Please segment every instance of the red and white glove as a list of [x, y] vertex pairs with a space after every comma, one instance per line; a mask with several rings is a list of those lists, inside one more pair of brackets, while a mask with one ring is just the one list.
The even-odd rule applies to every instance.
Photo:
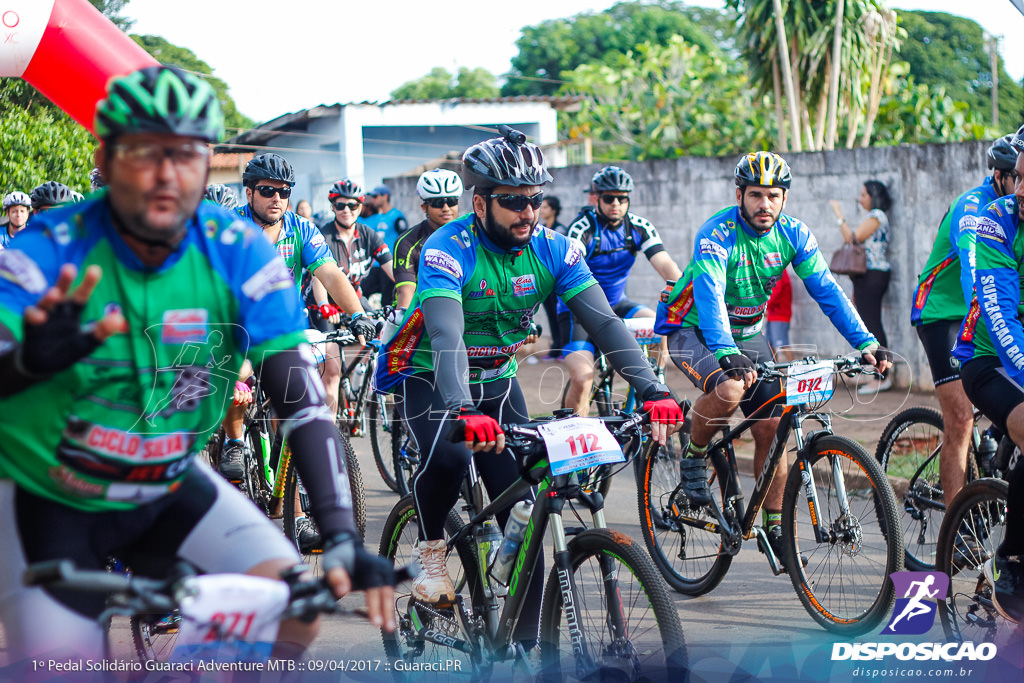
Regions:
[[455, 429], [464, 431], [464, 436], [462, 440], [466, 442], [468, 447], [472, 448], [473, 444], [478, 444], [496, 442], [499, 436], [505, 435], [498, 422], [490, 417], [473, 408], [461, 408], [457, 415], [457, 425]]
[[670, 391], [651, 391], [644, 397], [643, 412], [649, 414], [651, 423], [675, 425], [683, 423], [684, 419], [684, 414], [678, 402]]
[[318, 309], [321, 315], [324, 319], [328, 319], [341, 313], [341, 309], [337, 306], [330, 303], [319, 305]]

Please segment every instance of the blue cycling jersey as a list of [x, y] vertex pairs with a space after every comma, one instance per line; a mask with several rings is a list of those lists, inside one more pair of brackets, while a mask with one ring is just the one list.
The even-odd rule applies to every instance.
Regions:
[[[303, 268], [312, 272], [325, 263], [335, 263], [334, 258], [321, 231], [310, 221], [291, 211], [286, 211], [282, 217], [282, 226], [275, 245], [279, 255], [283, 258], [293, 276], [296, 286], [300, 286]], [[248, 204], [235, 209], [239, 215], [257, 224]]]

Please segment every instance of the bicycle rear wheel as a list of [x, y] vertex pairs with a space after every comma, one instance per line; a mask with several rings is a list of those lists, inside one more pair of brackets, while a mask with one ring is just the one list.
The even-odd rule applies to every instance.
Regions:
[[993, 556], [1005, 533], [1006, 509], [1009, 485], [1003, 480], [987, 478], [969, 483], [956, 497], [946, 515], [939, 534], [936, 556], [938, 570], [949, 574], [950, 580], [947, 598], [938, 602], [939, 617], [947, 638], [955, 641], [992, 642], [998, 631], [1012, 626], [996, 610], [992, 601], [992, 586], [986, 579], [982, 570], [983, 563]]
[[[723, 537], [719, 533], [707, 530], [705, 524], [717, 521], [709, 507], [690, 509], [687, 497], [680, 492], [680, 459], [687, 446], [687, 436], [680, 432], [676, 449], [649, 449], [642, 462], [637, 491], [641, 531], [646, 546], [655, 564], [668, 584], [678, 592], [688, 595], [702, 595], [714, 589], [723, 579], [731, 565], [732, 557], [725, 549]], [[709, 453], [707, 474], [711, 491], [721, 509], [725, 479], [713, 463], [722, 460], [721, 451], [717, 449], [713, 458]]]
[[[458, 650], [441, 645], [424, 637], [424, 633], [430, 630], [460, 639], [466, 638], [452, 607], [436, 607], [417, 603], [410, 594], [399, 589], [394, 597], [398, 628], [393, 633], [381, 631], [384, 650], [392, 665], [390, 669], [395, 680], [401, 682], [434, 676], [437, 681], [454, 680], [469, 680], [473, 667], [468, 655]], [[378, 553], [394, 562], [395, 566], [405, 566], [415, 559], [415, 545], [419, 536], [419, 522], [411, 494], [401, 498], [389, 515], [383, 530]], [[457, 591], [468, 607], [472, 605], [475, 596], [480, 594], [481, 586], [472, 542], [466, 537], [448, 556], [447, 567]], [[393, 664], [399, 660], [415, 665], [456, 661], [461, 665], [459, 671], [443, 666], [440, 673], [399, 671]], [[463, 521], [453, 509], [445, 521], [445, 536], [448, 540], [463, 527]]]
[[180, 628], [180, 614], [175, 611], [171, 613], [134, 615], [130, 619], [130, 628], [134, 650], [141, 661], [167, 661], [175, 647]]
[[[575, 587], [573, 597], [578, 607], [584, 648], [600, 671], [595, 680], [682, 680], [686, 670], [687, 658], [684, 636], [677, 611], [658, 572], [640, 546], [623, 534], [606, 529], [591, 529], [578, 535], [568, 543]], [[563, 681], [577, 678], [578, 674], [558, 570], [553, 567], [544, 590], [541, 624], [541, 653], [544, 679]]]
[[[857, 442], [838, 436], [824, 436], [814, 441], [809, 458], [810, 471], [803, 472], [799, 462], [790, 470], [784, 493], [782, 527], [786, 546], [785, 563], [799, 598], [816, 622], [828, 630], [847, 636], [859, 635], [875, 627], [892, 608], [896, 595], [889, 574], [903, 569], [903, 549], [894, 493], [879, 464]], [[813, 518], [803, 495], [806, 484], [813, 484], [818, 498]], [[822, 542], [817, 541], [813, 521], [817, 521], [825, 537]], [[845, 510], [841, 502], [845, 493], [848, 504]], [[800, 558], [806, 559], [806, 568]]]
[[[321, 575], [320, 557], [323, 551], [322, 541], [311, 548], [304, 549], [300, 547], [296, 534], [296, 522], [300, 517], [309, 515], [310, 508], [308, 498], [294, 465], [294, 456], [289, 461], [283, 500], [283, 528], [285, 535], [297, 546], [304, 561], [312, 569], [315, 575]], [[347, 436], [343, 432], [340, 436], [344, 452], [351, 495], [353, 516], [360, 536], [365, 539], [366, 521], [366, 506], [360, 467], [355, 453]], [[295, 509], [298, 504], [301, 514]]]
[[944, 425], [941, 413], [931, 408], [915, 407], [900, 412], [889, 423], [883, 431], [874, 456], [892, 483], [900, 505], [906, 568], [915, 571], [928, 571], [935, 569], [935, 547], [945, 510], [940, 474], [939, 452], [942, 446]]
[[396, 414], [394, 395], [375, 395], [368, 400], [368, 419], [371, 445], [375, 463], [385, 485], [391, 490], [402, 495], [396, 480], [392, 451], [397, 429], [401, 429], [401, 423], [394, 420]]

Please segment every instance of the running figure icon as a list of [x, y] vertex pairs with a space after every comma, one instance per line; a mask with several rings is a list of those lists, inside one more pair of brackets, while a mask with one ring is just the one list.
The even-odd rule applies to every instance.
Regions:
[[[895, 625], [905, 617], [908, 621], [914, 617], [934, 612], [934, 603], [926, 603], [925, 599], [937, 599], [940, 588], [929, 591], [930, 587], [936, 582], [933, 574], [929, 573], [924, 580], [911, 582], [903, 598], [909, 598], [902, 612], [894, 618], [887, 628], [891, 632], [896, 632]], [[916, 595], [911, 595], [916, 589]]]

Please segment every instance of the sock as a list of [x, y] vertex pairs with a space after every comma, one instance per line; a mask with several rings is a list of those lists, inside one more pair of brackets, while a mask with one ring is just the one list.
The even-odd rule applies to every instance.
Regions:
[[241, 439], [232, 439], [225, 437], [224, 444], [225, 446], [233, 444], [239, 444], [243, 443]]
[[765, 528], [769, 529], [774, 526], [781, 526], [781, 512], [770, 512], [766, 510], [763, 510], [763, 516]]
[[707, 450], [707, 444], [700, 446], [697, 445], [691, 440], [683, 457], [687, 459], [696, 458], [704, 458]]

